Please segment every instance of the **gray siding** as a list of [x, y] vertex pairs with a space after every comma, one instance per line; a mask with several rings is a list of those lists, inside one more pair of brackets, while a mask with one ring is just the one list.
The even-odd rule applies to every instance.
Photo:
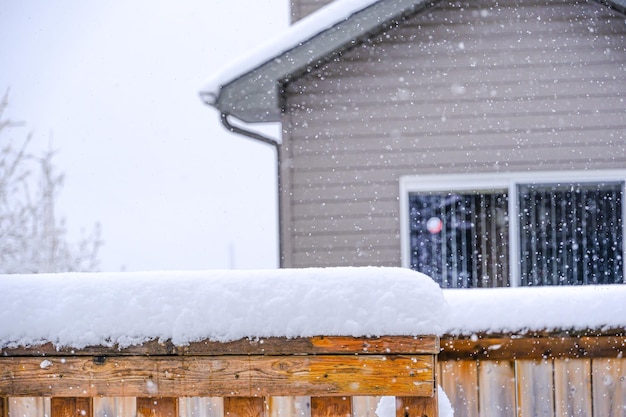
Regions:
[[291, 12], [291, 19], [292, 23], [302, 19], [325, 5], [331, 3], [333, 0], [291, 0], [290, 8]]
[[540, 1], [500, 1], [481, 0], [469, 2], [442, 2], [288, 85], [285, 92], [284, 143], [281, 151], [283, 267], [359, 265], [400, 266], [399, 196], [399, 176], [413, 174], [626, 168], [626, 17], [594, 2]]

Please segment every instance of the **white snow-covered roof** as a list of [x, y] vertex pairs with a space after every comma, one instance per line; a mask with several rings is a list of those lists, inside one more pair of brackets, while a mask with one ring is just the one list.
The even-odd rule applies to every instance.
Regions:
[[56, 345], [77, 348], [93, 345], [117, 345], [124, 347], [155, 339], [170, 340], [177, 346], [200, 340], [231, 341], [243, 338], [333, 336], [426, 335], [441, 334], [450, 312], [438, 285], [424, 275], [404, 268], [366, 268], [292, 269], [245, 271], [42, 274], [38, 275], [0, 275], [0, 348], [37, 345], [51, 342]]
[[507, 333], [548, 332], [558, 330], [582, 331], [586, 330], [621, 329], [626, 328], [626, 285], [558, 286], [478, 289], [456, 290], [444, 290], [444, 296], [451, 308], [450, 321], [444, 332], [451, 335], [471, 335], [477, 333]]
[[346, 20], [354, 13], [363, 9], [380, 0], [336, 0], [316, 11], [306, 18], [299, 21], [277, 36], [266, 41], [255, 49], [233, 61], [226, 64], [207, 79], [201, 88], [200, 94], [206, 96], [208, 101], [211, 97], [217, 98], [220, 88], [225, 85], [276, 57], [292, 49], [317, 35], [321, 32], [331, 28], [340, 22]]
[[382, 30], [405, 15], [413, 13], [431, 4], [426, 0], [336, 0], [290, 27], [282, 34], [251, 53], [226, 66], [206, 81], [199, 94], [204, 102], [218, 109], [221, 113], [234, 116], [245, 122], [274, 122], [280, 120], [280, 101], [279, 86], [288, 79], [317, 65], [340, 51], [355, 45], [355, 41]]

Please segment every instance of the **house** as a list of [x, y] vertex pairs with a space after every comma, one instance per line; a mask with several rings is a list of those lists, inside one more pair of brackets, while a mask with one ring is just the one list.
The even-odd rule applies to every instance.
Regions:
[[[292, 17], [298, 21], [284, 35], [210, 79], [200, 94], [204, 101], [217, 109], [228, 129], [276, 145], [279, 168], [281, 267], [378, 265], [410, 267], [429, 274], [445, 288], [608, 283], [624, 283], [624, 229], [626, 166], [626, 0], [481, 0], [473, 1], [375, 0], [337, 0], [323, 7], [328, 1], [292, 0]], [[249, 123], [282, 122], [282, 140], [255, 134]]]

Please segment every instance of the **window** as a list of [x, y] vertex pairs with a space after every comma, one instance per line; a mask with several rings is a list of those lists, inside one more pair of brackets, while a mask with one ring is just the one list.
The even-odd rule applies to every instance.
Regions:
[[401, 204], [403, 265], [432, 276], [443, 288], [556, 285], [606, 284], [624, 283], [623, 242], [623, 203], [626, 172], [585, 172], [526, 174], [492, 174], [486, 175], [405, 177], [401, 179]]

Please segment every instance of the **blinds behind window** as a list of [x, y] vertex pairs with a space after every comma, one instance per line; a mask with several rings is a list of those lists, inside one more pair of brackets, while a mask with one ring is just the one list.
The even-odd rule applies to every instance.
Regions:
[[444, 288], [460, 288], [509, 286], [508, 251], [508, 202], [506, 193], [475, 193], [415, 194], [411, 193], [409, 197], [410, 212], [411, 268], [431, 276]]
[[623, 282], [622, 215], [623, 183], [619, 182], [610, 183], [546, 184], [518, 185], [518, 197], [520, 226], [520, 259], [521, 285], [554, 285], [605, 284]]

